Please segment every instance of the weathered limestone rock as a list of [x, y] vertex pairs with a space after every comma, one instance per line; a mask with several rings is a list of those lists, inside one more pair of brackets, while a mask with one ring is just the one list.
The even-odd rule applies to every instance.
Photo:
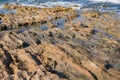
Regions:
[[4, 7], [5, 8], [10, 9], [14, 9], [17, 11], [14, 13], [9, 13], [4, 15], [4, 17], [2, 17], [2, 24], [8, 27], [9, 28], [16, 28], [20, 26], [32, 25], [33, 24], [40, 23], [40, 25], [48, 23], [55, 19], [65, 18], [72, 19], [76, 17], [77, 15], [76, 10], [75, 12], [72, 8], [68, 8], [57, 6], [53, 8], [42, 8], [42, 9], [35, 7], [33, 7], [29, 6], [31, 7], [26, 6], [16, 5], [9, 4], [5, 4]]
[[[113, 17], [117, 14], [97, 12], [85, 12], [79, 17], [77, 12], [70, 8], [66, 8], [58, 6], [51, 8], [44, 8], [30, 7], [17, 5], [5, 4], [4, 7], [11, 9], [16, 9], [16, 13], [12, 13], [6, 14], [2, 17], [2, 24], [0, 24], [1, 31], [0, 32], [0, 80], [120, 80], [120, 26], [120, 20]], [[40, 23], [40, 27], [34, 27], [32, 23]], [[25, 25], [32, 25], [32, 27], [25, 28]], [[21, 28], [22, 25], [24, 28]], [[10, 28], [10, 30], [6, 30]]]

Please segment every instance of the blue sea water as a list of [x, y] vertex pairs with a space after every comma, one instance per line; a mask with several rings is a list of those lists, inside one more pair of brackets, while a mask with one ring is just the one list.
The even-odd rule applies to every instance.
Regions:
[[32, 2], [38, 2], [36, 3], [40, 2], [38, 3], [47, 2], [55, 2], [59, 1], [66, 2], [90, 2], [88, 1], [97, 2], [110, 2], [119, 4], [120, 2], [120, 0], [0, 0], [0, 3], [11, 2], [24, 2], [22, 3], [27, 2], [32, 3], [30, 2], [34, 3]]
[[120, 12], [120, 0], [0, 0], [0, 13], [6, 12], [2, 7], [3, 4], [6, 3], [10, 3], [15, 4], [13, 3], [18, 3], [22, 5], [34, 6], [41, 7], [52, 7], [58, 5], [68, 7], [72, 7], [74, 9], [79, 9], [77, 10], [82, 9], [93, 9], [105, 11], [111, 11]]

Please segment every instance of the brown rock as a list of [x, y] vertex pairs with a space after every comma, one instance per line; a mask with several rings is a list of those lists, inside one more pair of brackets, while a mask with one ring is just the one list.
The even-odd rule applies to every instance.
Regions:
[[[119, 39], [119, 20], [117, 20], [112, 16], [108, 16], [112, 13], [92, 12], [86, 12], [82, 14], [78, 20], [77, 13], [77, 12], [70, 8], [66, 8], [58, 6], [57, 6], [53, 8], [42, 8], [42, 9], [35, 7], [20, 6], [20, 5], [5, 4], [6, 9], [7, 8], [15, 9], [18, 11], [17, 12], [13, 14], [9, 13], [10, 14], [5, 14], [2, 18], [2, 23], [0, 27], [0, 28], [4, 30], [0, 32], [0, 79], [3, 80], [9, 80], [7, 79], [16, 80], [52, 80], [119, 80], [120, 78], [120, 66], [119, 68], [120, 63], [119, 44], [120, 46]], [[36, 24], [36, 26], [40, 26], [35, 28], [34, 26], [25, 28], [25, 25], [34, 25], [32, 24]], [[50, 28], [48, 28], [44, 30], [41, 29], [41, 26], [46, 26]], [[60, 18], [67, 18], [67, 20], [65, 20], [58, 22]], [[10, 30], [6, 30], [5, 30], [3, 26], [6, 26], [7, 28], [14, 28]], [[18, 30], [20, 26], [24, 26], [23, 31]], [[62, 25], [63, 29], [60, 28]], [[35, 23], [40, 23], [39, 25]]]

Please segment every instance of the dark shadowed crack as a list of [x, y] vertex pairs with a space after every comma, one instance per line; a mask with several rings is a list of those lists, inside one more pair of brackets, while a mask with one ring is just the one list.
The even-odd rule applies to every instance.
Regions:
[[88, 70], [91, 75], [93, 76], [94, 80], [99, 80], [96, 75], [89, 70]]
[[34, 55], [30, 53], [31, 56], [34, 61], [39, 65], [41, 65], [42, 64], [40, 60]]
[[10, 66], [10, 65], [13, 61], [12, 57], [11, 56], [7, 50], [4, 50], [5, 56], [8, 58], [6, 59], [5, 59], [3, 63], [4, 63], [6, 67], [6, 72], [7, 70], [8, 74], [14, 74], [13, 70]]
[[53, 74], [55, 74], [59, 76], [59, 78], [69, 79], [68, 80], [70, 79], [63, 73], [56, 70], [49, 69], [51, 70], [46, 70], [52, 73]]
[[22, 47], [25, 48], [30, 46], [30, 44], [26, 42], [23, 42]]

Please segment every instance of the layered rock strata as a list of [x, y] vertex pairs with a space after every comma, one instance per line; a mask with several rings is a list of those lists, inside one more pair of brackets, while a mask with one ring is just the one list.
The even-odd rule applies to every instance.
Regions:
[[[119, 14], [113, 13], [104, 12], [88, 11], [83, 11], [82, 14], [79, 14], [79, 11], [75, 11], [70, 8], [57, 7], [53, 8], [47, 8], [39, 9], [41, 8], [23, 6], [15, 5], [11, 5], [7, 4], [4, 8], [17, 9], [16, 13], [11, 13], [5, 14], [2, 17], [1, 29], [4, 31], [0, 31], [0, 79], [3, 80], [120, 80], [120, 26], [120, 19], [118, 18]], [[33, 27], [27, 29], [21, 30], [16, 29], [22, 26], [26, 26], [27, 23]], [[41, 27], [36, 27], [32, 26], [32, 23], [40, 23]], [[12, 28], [11, 30], [2, 29], [5, 25], [7, 29]], [[45, 23], [41, 23], [44, 19]], [[49, 25], [52, 24], [52, 27]]]

